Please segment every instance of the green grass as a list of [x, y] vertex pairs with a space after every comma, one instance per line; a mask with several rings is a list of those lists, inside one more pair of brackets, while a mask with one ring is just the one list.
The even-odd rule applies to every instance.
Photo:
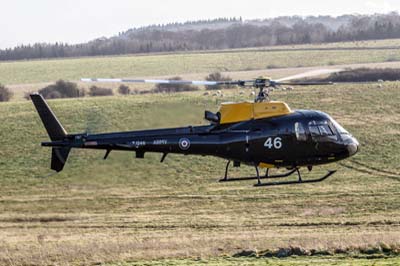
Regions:
[[[293, 109], [318, 109], [330, 114], [358, 138], [362, 150], [353, 158], [342, 163], [315, 168], [310, 177], [320, 176], [328, 169], [339, 169], [338, 173], [322, 183], [297, 186], [254, 188], [252, 182], [221, 184], [216, 181], [224, 173], [225, 161], [210, 157], [169, 155], [163, 164], [159, 163], [161, 154], [147, 154], [144, 160], [134, 159], [134, 153], [112, 152], [106, 161], [101, 160], [105, 153], [98, 151], [73, 150], [64, 171], [57, 175], [44, 178], [49, 172], [50, 150], [39, 143], [49, 139], [31, 102], [19, 101], [0, 104], [0, 248], [0, 265], [84, 265], [91, 264], [124, 265], [351, 265], [399, 265], [400, 241], [400, 140], [400, 127], [399, 82], [385, 82], [382, 90], [373, 85], [348, 85], [325, 87], [296, 88], [290, 92], [274, 92], [273, 98], [286, 101]], [[189, 78], [196, 78], [214, 70], [229, 71], [263, 69], [272, 64], [283, 67], [368, 62], [381, 62], [398, 57], [398, 53], [384, 46], [398, 46], [398, 40], [327, 45], [320, 47], [382, 47], [382, 50], [307, 51], [321, 46], [291, 46], [286, 49], [305, 49], [301, 51], [249, 51], [243, 50], [185, 54], [88, 58], [0, 63], [0, 83], [18, 84], [54, 81], [60, 78], [74, 80], [87, 76], [102, 76], [107, 77], [180, 75], [186, 73]], [[90, 131], [94, 133], [203, 124], [204, 109], [216, 111], [221, 101], [249, 100], [249, 96], [240, 96], [238, 89], [224, 92], [224, 98], [202, 96], [202, 92], [166, 95], [125, 96], [55, 100], [48, 102], [69, 133]], [[279, 258], [232, 257], [246, 249], [258, 254], [290, 247], [308, 251], [315, 249], [332, 255]], [[15, 86], [16, 100], [21, 99], [23, 91], [40, 88], [41, 84]], [[231, 171], [234, 176], [255, 174], [252, 168], [243, 167]], [[244, 77], [254, 72], [235, 73]], [[388, 173], [377, 172], [379, 168]]]
[[[297, 46], [285, 47], [274, 47], [286, 49], [288, 51], [274, 51], [258, 49], [248, 50], [232, 50], [197, 53], [175, 54], [145, 55], [70, 59], [9, 62], [0, 62], [0, 82], [7, 85], [18, 84], [27, 84], [47, 82], [52, 82], [59, 79], [72, 80], [78, 80], [83, 77], [138, 77], [171, 76], [192, 73], [210, 73], [214, 71], [239, 71], [263, 69], [270, 67], [288, 67], [311, 66], [345, 64], [356, 63], [370, 63], [392, 61], [400, 61], [400, 56], [396, 49], [385, 48], [385, 42], [377, 44], [373, 42], [366, 42], [366, 44], [357, 45], [354, 47], [378, 47], [384, 45], [382, 50], [306, 50], [310, 48], [331, 48], [329, 44], [318, 46], [298, 46], [300, 50], [291, 51]], [[393, 45], [398, 44], [398, 39], [387, 43]], [[344, 44], [342, 48], [353, 46]]]
[[331, 257], [320, 257], [318, 258], [299, 258], [277, 259], [265, 259], [253, 258], [247, 259], [225, 258], [212, 259], [172, 260], [150, 261], [145, 261], [143, 262], [139, 261], [128, 263], [109, 264], [115, 266], [133, 266], [164, 265], [173, 266], [186, 265], [190, 266], [195, 265], [224, 266], [232, 265], [255, 266], [275, 265], [278, 266], [305, 266], [309, 265], [332, 266], [336, 265], [355, 266], [365, 266], [370, 265], [381, 266], [396, 265], [400, 264], [400, 258], [371, 259], [355, 259]]
[[[140, 261], [143, 265], [153, 263], [147, 261], [169, 258], [210, 258], [211, 265], [231, 265], [238, 261], [252, 265], [266, 264], [266, 259], [225, 259], [218, 256], [235, 254], [243, 250], [262, 250], [293, 246], [309, 249], [334, 250], [338, 248], [372, 249], [381, 243], [397, 250], [400, 243], [400, 176], [395, 174], [367, 173], [354, 171], [337, 164], [315, 169], [311, 176], [321, 175], [328, 168], [338, 169], [339, 173], [322, 183], [310, 185], [263, 188], [254, 188], [251, 183], [221, 184], [216, 181], [223, 174], [225, 162], [218, 158], [170, 155], [163, 164], [159, 164], [160, 154], [147, 154], [144, 160], [134, 159], [132, 153], [112, 152], [107, 162], [102, 160], [103, 152], [73, 150], [63, 173], [43, 179], [48, 172], [50, 151], [39, 144], [48, 139], [38, 116], [30, 102], [0, 103], [0, 231], [0, 264], [21, 265], [84, 264], [109, 262]], [[361, 144], [361, 152], [353, 159], [371, 167], [399, 173], [400, 153], [400, 107], [398, 103], [400, 83], [385, 83], [383, 89], [376, 89], [375, 85], [298, 88], [291, 92], [274, 92], [273, 98], [287, 101], [292, 108], [318, 109], [329, 113], [356, 136]], [[93, 98], [49, 101], [51, 106], [69, 132], [98, 131], [113, 131], [202, 124], [203, 109], [216, 110], [220, 101], [210, 96], [204, 97], [199, 93]], [[320, 258], [267, 259], [273, 264], [312, 263]], [[224, 91], [224, 101], [239, 100], [238, 90]], [[347, 265], [367, 265], [369, 260], [348, 258]], [[341, 264], [341, 258], [321, 258], [326, 265]], [[194, 264], [199, 261], [172, 260], [171, 265]], [[231, 174], [253, 174], [253, 169], [244, 167]], [[389, 262], [398, 263], [397, 258], [379, 261], [379, 266]], [[347, 160], [346, 166], [359, 166]]]

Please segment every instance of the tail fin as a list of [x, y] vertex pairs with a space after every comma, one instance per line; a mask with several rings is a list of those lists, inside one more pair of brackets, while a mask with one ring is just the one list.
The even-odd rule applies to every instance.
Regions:
[[55, 172], [59, 172], [63, 170], [65, 164], [69, 154], [71, 148], [67, 147], [62, 147], [64, 148], [52, 148], [51, 168], [51, 169], [57, 171]]
[[60, 140], [64, 139], [67, 134], [66, 130], [63, 127], [42, 96], [38, 94], [31, 94], [30, 96], [34, 105], [35, 106], [51, 140], [54, 141]]
[[[67, 132], [63, 127], [42, 96], [38, 94], [31, 94], [30, 96], [35, 107], [46, 129], [49, 136], [52, 141], [63, 140], [67, 136]], [[52, 149], [51, 168], [52, 169], [58, 172], [62, 171], [67, 160], [71, 147], [57, 147]]]

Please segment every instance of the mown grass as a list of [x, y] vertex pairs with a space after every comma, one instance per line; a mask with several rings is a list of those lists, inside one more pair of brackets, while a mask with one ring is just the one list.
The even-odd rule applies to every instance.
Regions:
[[[281, 47], [282, 51], [275, 51], [268, 49], [218, 51], [199, 53], [165, 54], [88, 58], [53, 60], [45, 60], [10, 62], [0, 62], [0, 82], [7, 85], [52, 82], [59, 79], [72, 80], [78, 80], [83, 77], [149, 77], [169, 75], [173, 76], [191, 73], [210, 73], [216, 71], [240, 71], [284, 67], [313, 66], [358, 63], [368, 63], [392, 61], [400, 61], [400, 56], [396, 49], [391, 49], [387, 47], [380, 50], [366, 50], [360, 49], [367, 47], [380, 47], [372, 42], [360, 45], [359, 50], [318, 50], [318, 48], [329, 48], [333, 45], [322, 45], [313, 50], [309, 50], [311, 46], [298, 46], [300, 50], [293, 50], [293, 47]], [[398, 40], [389, 43], [394, 46]], [[352, 47], [343, 44], [342, 48]]]
[[[400, 237], [400, 169], [400, 128], [399, 83], [384, 83], [383, 89], [377, 89], [375, 85], [298, 88], [291, 92], [274, 92], [273, 98], [287, 101], [292, 108], [318, 109], [329, 113], [356, 136], [361, 144], [361, 151], [353, 160], [368, 166], [364, 168], [351, 161], [344, 162], [345, 166], [360, 168], [369, 172], [354, 171], [336, 163], [316, 170], [313, 176], [321, 175], [328, 168], [339, 169], [338, 173], [323, 183], [310, 185], [262, 188], [254, 188], [251, 183], [221, 184], [216, 181], [223, 174], [225, 161], [216, 158], [172, 155], [168, 156], [164, 164], [159, 164], [160, 154], [147, 154], [144, 160], [136, 160], [133, 153], [113, 152], [107, 161], [102, 160], [103, 152], [74, 150], [64, 171], [58, 175], [43, 178], [48, 172], [50, 151], [38, 144], [48, 138], [31, 102], [1, 103], [0, 108], [0, 223], [0, 264], [20, 265], [81, 264], [134, 261], [143, 265], [155, 263], [147, 260], [171, 258], [207, 258], [224, 255], [231, 256], [243, 250], [262, 250], [293, 246], [309, 249], [366, 248], [378, 245], [398, 246]], [[221, 99], [194, 93], [181, 94], [71, 99], [50, 101], [51, 106], [69, 132], [100, 132], [201, 124], [204, 109], [216, 110]], [[233, 265], [241, 261], [245, 265], [258, 265], [267, 263], [286, 265], [318, 262], [319, 258], [290, 258], [285, 260], [241, 258], [230, 259], [217, 258], [206, 260], [212, 265]], [[224, 101], [235, 101], [241, 99], [237, 90], [225, 91]], [[253, 174], [253, 169], [245, 167], [231, 171], [233, 175]], [[171, 265], [195, 264], [200, 261], [174, 260]], [[320, 259], [327, 265], [343, 262], [337, 258]], [[353, 260], [348, 265], [366, 265], [369, 261], [365, 259]], [[391, 258], [378, 263], [398, 263], [398, 258]], [[381, 173], [370, 168], [385, 170], [393, 174]], [[162, 259], [160, 265], [167, 264]]]
[[188, 265], [199, 265], [222, 266], [232, 265], [255, 266], [263, 265], [292, 266], [292, 265], [297, 266], [318, 265], [325, 266], [341, 265], [352, 266], [361, 266], [374, 265], [378, 266], [397, 265], [400, 263], [400, 259], [396, 258], [376, 259], [354, 259], [335, 257], [304, 258], [270, 259], [247, 258], [243, 259], [231, 258], [208, 259], [198, 259], [172, 260], [150, 261], [143, 262], [139, 261], [125, 263], [111, 264], [109, 265], [128, 266], [167, 265], [171, 266]]

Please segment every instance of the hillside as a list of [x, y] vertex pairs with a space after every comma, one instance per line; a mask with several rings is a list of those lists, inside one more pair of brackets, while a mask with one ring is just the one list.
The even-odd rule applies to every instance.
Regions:
[[[39, 144], [49, 139], [31, 102], [23, 99], [24, 92], [35, 91], [59, 79], [75, 81], [82, 77], [169, 77], [178, 75], [188, 79], [200, 79], [216, 69], [233, 78], [246, 79], [267, 75], [276, 78], [320, 68], [399, 67], [399, 39], [356, 42], [278, 46], [205, 52], [178, 53], [4, 62], [0, 62], [0, 81], [12, 89], [15, 94], [12, 102], [0, 103], [0, 230], [0, 265], [26, 266], [31, 265], [187, 265], [209, 264], [218, 266], [243, 264], [248, 265], [397, 265], [400, 259], [400, 169], [400, 129], [399, 82], [386, 82], [378, 84], [296, 87], [291, 91], [273, 91], [272, 99], [285, 101], [294, 109], [314, 109], [327, 112], [354, 135], [360, 142], [360, 152], [349, 160], [303, 172], [305, 178], [321, 176], [329, 168], [339, 172], [322, 183], [255, 189], [252, 182], [221, 184], [217, 181], [225, 171], [225, 160], [209, 157], [169, 155], [163, 164], [159, 163], [161, 154], [147, 154], [143, 160], [135, 159], [133, 153], [113, 151], [105, 162], [103, 152], [73, 150], [62, 173], [49, 176], [50, 151]], [[221, 102], [251, 100], [250, 91], [242, 89], [222, 90], [223, 97], [204, 95], [204, 91], [170, 94], [156, 94], [50, 100], [49, 104], [69, 133], [89, 132], [94, 133], [204, 124], [204, 110], [216, 111]], [[244, 166], [231, 172], [233, 176], [253, 175], [254, 168]], [[149, 87], [131, 85], [131, 89], [143, 90]], [[276, 258], [289, 255], [288, 250], [298, 255], [285, 258]], [[115, 89], [119, 84], [106, 84]], [[79, 87], [90, 86], [79, 82]]]
[[254, 20], [244, 21], [240, 18], [220, 19], [205, 21], [197, 21], [182, 23], [172, 23], [164, 25], [156, 25], [139, 28], [135, 28], [122, 32], [111, 38], [101, 38], [85, 43], [73, 45], [61, 43], [50, 44], [42, 43], [21, 46], [0, 51], [0, 60], [13, 60], [53, 58], [108, 55], [121, 55], [141, 53], [188, 51], [259, 47], [265, 46], [320, 43], [400, 38], [400, 16], [396, 13], [364, 15], [349, 15], [338, 17], [321, 16], [317, 17], [279, 17], [274, 19]]
[[[160, 154], [150, 154], [143, 160], [134, 159], [131, 153], [113, 152], [107, 161], [103, 161], [103, 152], [73, 150], [65, 170], [57, 175], [44, 178], [49, 172], [49, 150], [39, 145], [48, 138], [38, 116], [30, 102], [2, 103], [0, 109], [2, 147], [0, 151], [0, 226], [3, 231], [0, 238], [0, 256], [0, 264], [20, 265], [79, 264], [173, 258], [230, 256], [245, 250], [272, 250], [291, 246], [328, 251], [352, 249], [369, 250], [377, 259], [389, 256], [375, 248], [383, 243], [395, 251], [399, 244], [400, 230], [399, 192], [400, 134], [398, 95], [399, 83], [385, 83], [384, 88], [377, 90], [375, 85], [299, 88], [291, 92], [274, 92], [273, 98], [287, 101], [292, 108], [318, 109], [329, 113], [356, 136], [361, 144], [361, 152], [352, 160], [315, 169], [311, 176], [320, 175], [326, 168], [339, 170], [337, 174], [321, 184], [257, 189], [252, 187], [252, 183], [221, 184], [216, 181], [224, 173], [224, 161], [210, 157], [170, 155], [164, 164], [159, 164]], [[91, 132], [126, 130], [201, 124], [204, 109], [215, 111], [220, 101], [202, 96], [199, 92], [172, 95], [90, 98], [49, 101], [51, 106], [69, 132], [82, 132], [90, 128]], [[238, 92], [224, 90], [224, 101], [239, 100]], [[252, 174], [253, 168], [244, 167], [234, 171], [234, 175]], [[217, 262], [230, 264], [221, 257]]]
[[[185, 79], [203, 79], [210, 73], [217, 71], [222, 72], [234, 79], [250, 79], [261, 75], [276, 78], [312, 70], [316, 68], [342, 68], [381, 67], [400, 68], [400, 55], [398, 51], [400, 47], [400, 39], [392, 40], [377, 40], [371, 41], [300, 45], [274, 46], [259, 48], [218, 50], [220, 51], [175, 53], [101, 57], [88, 57], [68, 59], [0, 62], [0, 82], [14, 91], [15, 95], [12, 100], [22, 100], [25, 93], [39, 90], [49, 84], [61, 79], [76, 82], [80, 87], [87, 88], [92, 84], [78, 82], [83, 77], [100, 77], [169, 78], [175, 76], [180, 76]], [[147, 90], [153, 87], [140, 84], [131, 85], [132, 90]], [[101, 84], [99, 85], [116, 89], [119, 84]]]

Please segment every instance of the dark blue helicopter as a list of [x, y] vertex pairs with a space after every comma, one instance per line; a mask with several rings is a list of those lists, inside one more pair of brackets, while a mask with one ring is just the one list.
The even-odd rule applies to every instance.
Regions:
[[[225, 175], [220, 182], [252, 180], [257, 180], [256, 186], [263, 186], [321, 182], [337, 171], [330, 171], [320, 178], [303, 180], [299, 171], [300, 167], [306, 167], [310, 171], [316, 166], [330, 163], [345, 159], [357, 153], [359, 149], [359, 143], [353, 136], [328, 115], [320, 111], [306, 110], [291, 110], [285, 102], [268, 101], [268, 88], [286, 85], [306, 85], [333, 84], [329, 82], [293, 82], [273, 81], [267, 78], [259, 78], [254, 80], [244, 81], [193, 81], [171, 80], [84, 79], [84, 81], [101, 82], [136, 82], [182, 84], [225, 85], [251, 86], [260, 89], [259, 93], [254, 102], [226, 103], [222, 104], [218, 112], [205, 111], [205, 119], [209, 121], [209, 125], [202, 126], [147, 130], [98, 134], [68, 134], [40, 94], [32, 94], [31, 98], [50, 137], [51, 142], [43, 142], [42, 146], [52, 147], [51, 169], [58, 172], [62, 170], [72, 148], [89, 149], [100, 149], [105, 151], [104, 159], [107, 159], [111, 151], [116, 150], [131, 151], [135, 152], [137, 158], [143, 158], [146, 152], [162, 153], [161, 163], [169, 153], [189, 155], [216, 156], [227, 160]], [[243, 164], [255, 166], [256, 177], [228, 178], [228, 171], [231, 161], [236, 168]], [[295, 173], [299, 176], [295, 181], [272, 182], [262, 182], [262, 178], [267, 180], [287, 177]], [[268, 171], [273, 168], [288, 168], [288, 173], [277, 175], [270, 175]], [[265, 176], [260, 174], [259, 167], [267, 169]]]

